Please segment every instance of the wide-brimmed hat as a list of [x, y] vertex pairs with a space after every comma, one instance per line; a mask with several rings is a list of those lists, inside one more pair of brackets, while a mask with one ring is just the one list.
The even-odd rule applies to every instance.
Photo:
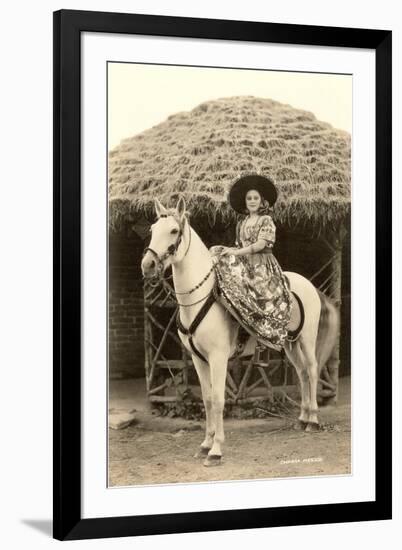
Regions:
[[243, 214], [246, 208], [245, 196], [249, 190], [257, 190], [264, 199], [266, 199], [271, 207], [273, 206], [277, 199], [278, 193], [275, 185], [272, 179], [268, 178], [268, 177], [256, 174], [249, 175], [246, 175], [239, 178], [233, 183], [230, 189], [228, 199], [231, 206], [234, 210]]

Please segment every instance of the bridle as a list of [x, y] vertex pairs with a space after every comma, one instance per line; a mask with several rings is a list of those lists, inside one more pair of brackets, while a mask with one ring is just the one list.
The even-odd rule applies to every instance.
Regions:
[[[150, 285], [154, 287], [167, 280], [167, 279], [163, 277], [163, 263], [165, 259], [172, 255], [172, 256], [177, 252], [182, 240], [184, 229], [179, 222], [179, 233], [176, 242], [169, 246], [163, 255], [159, 256], [157, 252], [150, 247], [145, 248], [143, 252], [143, 257], [147, 252], [151, 252], [156, 261], [156, 275], [150, 278]], [[200, 282], [189, 290], [182, 292], [177, 292], [171, 288], [169, 288], [169, 292], [173, 292], [176, 296], [181, 295], [190, 295], [201, 287], [207, 280], [214, 269], [214, 265], [213, 264], [208, 272]], [[208, 295], [191, 304], [182, 304], [178, 303], [179, 306], [188, 307], [200, 303], [208, 297]], [[189, 250], [191, 243], [191, 229], [189, 225], [189, 235], [188, 244], [183, 259], [185, 258]], [[168, 214], [163, 214], [159, 217], [168, 217]]]
[[[176, 253], [182, 241], [184, 226], [183, 228], [179, 222], [179, 231], [178, 236], [175, 243], [171, 244], [167, 249], [165, 253], [160, 256], [158, 254], [155, 250], [150, 247], [146, 247], [143, 252], [143, 258], [147, 252], [150, 252], [154, 257], [156, 261], [156, 275], [151, 278], [151, 285], [156, 286], [163, 278], [163, 262], [170, 256], [174, 256]], [[189, 250], [191, 243], [191, 230], [189, 226], [189, 236], [188, 243], [183, 259], [187, 254]], [[162, 214], [159, 218], [165, 218], [169, 216], [166, 214]]]
[[[188, 341], [193, 353], [199, 357], [202, 361], [207, 362], [206, 358], [202, 355], [195, 345], [193, 339], [194, 333], [216, 300], [216, 296], [215, 287], [213, 287], [206, 296], [190, 304], [182, 304], [177, 301], [179, 307], [190, 307], [203, 302], [203, 304], [188, 328], [184, 327], [180, 319], [180, 308], [177, 309], [176, 318], [176, 323], [178, 331], [188, 337]], [[175, 255], [182, 241], [184, 227], [179, 222], [179, 233], [175, 243], [174, 243], [167, 248], [166, 252], [159, 256], [157, 252], [150, 247], [144, 248], [143, 256], [148, 252], [152, 254], [156, 261], [156, 275], [150, 279], [150, 286], [158, 286], [161, 282], [164, 286], [167, 284], [164, 276], [164, 269], [163, 262], [170, 256]], [[176, 292], [169, 286], [169, 293], [172, 292], [176, 295], [190, 294], [201, 287], [207, 280], [214, 269], [214, 263], [208, 272], [200, 282], [188, 291], [182, 292]], [[188, 244], [183, 259], [185, 258], [189, 250], [191, 243], [191, 229], [189, 224], [189, 233]], [[168, 217], [168, 214], [163, 214], [159, 217]]]

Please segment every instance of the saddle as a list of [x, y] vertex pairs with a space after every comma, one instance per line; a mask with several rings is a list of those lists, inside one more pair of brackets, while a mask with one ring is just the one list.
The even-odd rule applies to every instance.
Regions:
[[[193, 341], [193, 337], [196, 330], [214, 303], [218, 300], [239, 323], [239, 329], [237, 337], [236, 349], [233, 358], [241, 355], [248, 340], [253, 334], [248, 332], [244, 327], [237, 313], [231, 305], [227, 301], [222, 299], [221, 292], [218, 284], [215, 284], [207, 299], [188, 328], [184, 327], [180, 318], [180, 310], [177, 311], [176, 322], [177, 329], [183, 334], [189, 336], [189, 343], [192, 350], [202, 361], [207, 362], [205, 358], [196, 347]], [[305, 314], [303, 305], [298, 295], [292, 291], [292, 312], [290, 321], [288, 325], [288, 333], [287, 340], [291, 342], [296, 341], [304, 325]]]
[[[298, 295], [292, 291], [292, 309], [291, 318], [288, 325], [288, 334], [286, 340], [293, 343], [297, 340], [304, 325], [305, 314], [304, 311], [304, 307]], [[239, 321], [239, 328], [237, 336], [236, 347], [235, 352], [232, 358], [240, 356], [243, 352], [248, 340], [252, 334], [247, 331], [240, 322], [238, 316], [232, 311], [229, 312]], [[226, 302], [221, 300], [220, 303], [226, 307]]]
[[[234, 307], [221, 293], [218, 285], [217, 284], [215, 291], [216, 298], [220, 303], [231, 315], [239, 324], [239, 329], [237, 337], [236, 348], [233, 358], [241, 355], [245, 347], [250, 336], [255, 336], [252, 332], [244, 327], [241, 317]], [[291, 296], [292, 300], [291, 305], [292, 308], [291, 317], [287, 327], [288, 332], [286, 340], [293, 343], [297, 340], [304, 326], [305, 317], [304, 306], [299, 296], [293, 291], [291, 291]], [[275, 347], [271, 346], [280, 352], [280, 348]], [[289, 280], [287, 285], [290, 287]]]

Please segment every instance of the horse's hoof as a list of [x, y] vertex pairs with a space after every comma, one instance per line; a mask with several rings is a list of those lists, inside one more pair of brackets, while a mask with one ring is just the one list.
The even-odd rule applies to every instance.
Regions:
[[207, 467], [212, 467], [221, 465], [222, 461], [222, 457], [219, 455], [208, 455], [203, 464]]
[[306, 427], [305, 430], [307, 432], [317, 432], [320, 430], [319, 423], [315, 422], [308, 422]]
[[306, 428], [307, 424], [308, 423], [302, 420], [298, 420], [293, 426], [293, 429], [297, 431], [304, 431]]
[[201, 447], [199, 449], [194, 456], [194, 458], [204, 458], [207, 456], [210, 449], [211, 448]]

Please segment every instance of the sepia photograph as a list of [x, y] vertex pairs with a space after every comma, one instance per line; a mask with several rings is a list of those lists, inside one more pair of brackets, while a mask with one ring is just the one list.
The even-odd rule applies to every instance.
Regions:
[[351, 195], [352, 75], [231, 68], [107, 62], [108, 217], [108, 412], [107, 470], [108, 487], [119, 487], [352, 475], [351, 306]]

